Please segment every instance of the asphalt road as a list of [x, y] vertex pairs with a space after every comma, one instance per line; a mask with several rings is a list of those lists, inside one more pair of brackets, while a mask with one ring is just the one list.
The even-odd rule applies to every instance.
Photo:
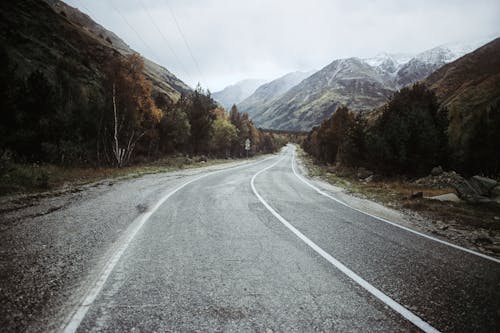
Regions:
[[81, 302], [73, 307], [64, 328], [67, 332], [138, 331], [215, 331], [306, 332], [310, 331], [375, 332], [441, 331], [446, 332], [494, 332], [500, 329], [500, 263], [410, 232], [345, 206], [318, 192], [297, 175], [292, 168], [294, 149], [289, 145], [280, 155], [251, 164], [209, 173], [181, 184], [134, 221], [114, 251], [110, 251], [107, 265]]

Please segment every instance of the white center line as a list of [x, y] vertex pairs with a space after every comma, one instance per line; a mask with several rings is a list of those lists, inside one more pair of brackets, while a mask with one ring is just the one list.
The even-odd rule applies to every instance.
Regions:
[[258, 175], [273, 167], [283, 160], [284, 156], [276, 162], [254, 174], [250, 182], [252, 190], [261, 203], [284, 225], [317, 253], [329, 262], [343, 273], [370, 293], [402, 316], [424, 332], [429, 333], [434, 333], [439, 332], [438, 330], [404, 307], [392, 299], [388, 296], [355, 273], [325, 251], [299, 231], [277, 212], [266, 202], [256, 189], [255, 184], [255, 180]]

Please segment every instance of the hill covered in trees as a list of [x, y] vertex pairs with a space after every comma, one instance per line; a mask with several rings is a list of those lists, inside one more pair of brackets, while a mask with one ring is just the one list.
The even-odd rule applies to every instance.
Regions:
[[500, 66], [498, 62], [500, 51], [500, 38], [436, 71], [426, 81], [402, 89], [393, 95], [385, 105], [375, 113], [368, 114], [358, 113], [343, 107], [309, 133], [303, 145], [305, 149], [319, 160], [328, 163], [338, 163], [356, 167], [363, 166], [387, 175], [398, 175], [421, 176], [429, 173], [432, 167], [439, 165], [467, 174], [481, 174], [495, 176], [500, 175], [500, 154], [498, 148], [500, 128]]
[[252, 143], [250, 154], [276, 151], [278, 144], [275, 135], [258, 130], [246, 114], [240, 114], [235, 107], [230, 113], [219, 107], [207, 91], [198, 86], [194, 91], [168, 71], [137, 54], [115, 35], [95, 23], [87, 16], [59, 1], [24, 0], [0, 4], [0, 60], [5, 68], [0, 74], [0, 110], [2, 119], [0, 144], [1, 172], [8, 172], [7, 162], [30, 163], [51, 163], [63, 165], [108, 165], [121, 166], [141, 160], [152, 160], [171, 153], [207, 155], [224, 157], [245, 155], [244, 142], [249, 138]]

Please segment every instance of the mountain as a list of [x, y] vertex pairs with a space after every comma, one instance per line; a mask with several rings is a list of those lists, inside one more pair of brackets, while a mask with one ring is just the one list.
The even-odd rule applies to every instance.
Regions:
[[379, 70], [358, 58], [349, 58], [336, 60], [316, 73], [310, 76], [292, 88], [279, 98], [273, 101], [262, 113], [254, 114], [253, 119], [258, 126], [266, 128], [294, 130], [307, 130], [330, 116], [339, 105], [346, 105], [355, 110], [369, 110], [375, 106], [383, 104], [393, 91], [392, 85], [388, 85], [386, 81], [380, 74]]
[[257, 126], [267, 128], [289, 130], [308, 130], [330, 116], [341, 105], [345, 105], [355, 111], [370, 111], [384, 104], [388, 97], [398, 90], [405, 86], [424, 79], [436, 70], [445, 64], [455, 60], [474, 49], [481, 41], [469, 44], [449, 44], [436, 47], [413, 56], [405, 54], [393, 54], [383, 53], [371, 58], [362, 59], [356, 58], [338, 59], [304, 80], [281, 96], [259, 109], [252, 109], [252, 117]]
[[232, 107], [232, 105], [239, 103], [249, 96], [254, 93], [257, 88], [265, 82], [265, 81], [257, 79], [246, 79], [229, 86], [220, 91], [212, 93], [212, 97], [218, 102], [225, 108], [228, 109]]
[[[87, 15], [61, 1], [55, 0], [21, 0], [10, 2], [1, 2], [0, 7], [0, 43], [9, 56], [16, 64], [18, 75], [24, 77], [36, 70], [41, 70], [51, 81], [62, 72], [70, 79], [73, 84], [80, 86], [83, 91], [98, 91], [102, 89], [102, 80], [104, 76], [102, 64], [112, 57], [130, 54], [135, 52], [116, 35], [95, 22]], [[153, 83], [153, 91], [158, 94], [162, 94], [171, 100], [177, 100], [182, 93], [192, 90], [188, 86], [163, 67], [145, 58], [145, 65], [144, 75]]]
[[239, 103], [238, 106], [239, 111], [243, 113], [246, 112], [252, 117], [254, 114], [258, 114], [263, 112], [271, 102], [278, 98], [290, 89], [312, 74], [314, 72], [301, 72], [297, 71], [285, 75], [268, 83], [263, 84], [256, 89], [254, 93]]
[[480, 116], [491, 106], [500, 101], [500, 37], [466, 55], [452, 62], [445, 65], [430, 75], [424, 82], [431, 89], [435, 92], [441, 104], [448, 109], [450, 122], [449, 132], [450, 142], [454, 147], [462, 147], [466, 146], [471, 131]]

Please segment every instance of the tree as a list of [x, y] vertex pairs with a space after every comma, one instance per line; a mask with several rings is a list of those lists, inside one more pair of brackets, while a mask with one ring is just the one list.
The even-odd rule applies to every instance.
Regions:
[[368, 134], [368, 149], [372, 165], [385, 173], [397, 173], [417, 176], [427, 174], [432, 167], [439, 164], [446, 164], [447, 160], [447, 123], [446, 112], [440, 109], [435, 94], [429, 90], [422, 84], [416, 84], [412, 87], [402, 89], [394, 95], [385, 108], [383, 113]]
[[228, 157], [230, 155], [230, 151], [233, 141], [237, 139], [237, 129], [226, 117], [222, 116], [216, 119], [212, 124], [211, 143], [211, 147], [213, 152], [220, 156]]
[[165, 112], [160, 124], [160, 146], [162, 151], [166, 153], [184, 150], [189, 142], [191, 133], [191, 128], [188, 117], [186, 113], [188, 102], [187, 98], [182, 95], [178, 102], [169, 110]]
[[16, 67], [10, 60], [10, 58], [6, 50], [2, 47], [0, 47], [0, 63], [2, 63], [4, 68], [0, 73], [0, 119], [2, 120], [0, 123], [0, 157], [4, 154], [5, 150], [14, 142], [14, 138], [15, 132], [18, 125], [17, 118], [19, 111], [18, 102], [19, 94], [19, 90], [22, 84], [16, 77], [15, 74]]
[[348, 130], [354, 121], [354, 117], [347, 107], [339, 107], [331, 117], [323, 122], [319, 127], [313, 129], [307, 139], [304, 146], [305, 150], [312, 154], [321, 161], [328, 162], [336, 162], [338, 157], [340, 157], [345, 138]]
[[195, 153], [208, 152], [208, 146], [212, 124], [215, 119], [215, 115], [213, 112], [217, 107], [217, 105], [213, 99], [208, 95], [204, 94], [203, 90], [199, 84], [192, 94], [190, 99], [191, 101], [188, 106], [187, 114], [191, 128], [191, 141], [192, 151]]
[[479, 173], [494, 176], [500, 175], [500, 152], [498, 146], [500, 142], [500, 100], [490, 106], [487, 110], [481, 112], [478, 120], [473, 128], [466, 155], [462, 167], [463, 171], [470, 174]]
[[368, 125], [365, 117], [363, 113], [358, 113], [354, 118], [350, 126], [347, 130], [344, 141], [342, 146], [340, 160], [344, 163], [353, 166], [358, 166], [366, 163], [367, 149], [366, 137], [367, 133]]
[[112, 115], [107, 124], [107, 132], [112, 134], [110, 142], [111, 149], [115, 164], [120, 167], [128, 163], [131, 158], [137, 143], [146, 133], [159, 123], [162, 115], [160, 110], [155, 107], [151, 93], [152, 88], [151, 83], [147, 81], [143, 73], [144, 67], [144, 61], [138, 54], [131, 54], [122, 59], [117, 57], [113, 58], [107, 67], [108, 91], [111, 106], [110, 109]]
[[56, 123], [55, 118], [59, 104], [56, 99], [56, 95], [54, 87], [43, 73], [37, 70], [30, 74], [22, 86], [19, 91], [18, 100], [19, 110], [16, 121], [18, 126], [12, 143], [12, 147], [19, 155], [24, 157], [31, 161], [42, 161], [46, 159], [42, 147], [48, 143], [56, 142], [57, 138], [59, 124]]

